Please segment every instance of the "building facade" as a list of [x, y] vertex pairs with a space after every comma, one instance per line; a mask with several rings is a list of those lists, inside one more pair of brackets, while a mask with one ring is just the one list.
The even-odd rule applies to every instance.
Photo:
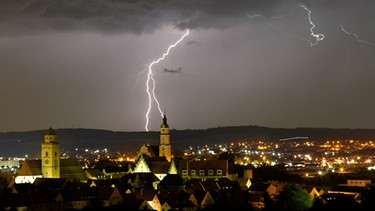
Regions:
[[169, 126], [167, 123], [167, 119], [165, 115], [164, 114], [163, 121], [163, 122], [160, 128], [160, 134], [159, 153], [159, 157], [165, 157], [169, 163], [170, 161], [171, 163], [172, 154], [170, 141], [170, 137]]
[[41, 150], [42, 174], [44, 178], [60, 178], [60, 145], [57, 139], [57, 135], [55, 131], [51, 128], [44, 133], [44, 139], [42, 143], [41, 144]]

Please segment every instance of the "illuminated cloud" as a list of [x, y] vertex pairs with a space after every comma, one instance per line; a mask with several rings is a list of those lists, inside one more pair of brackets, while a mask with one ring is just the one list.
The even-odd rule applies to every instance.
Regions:
[[[0, 21], [2, 25], [0, 31], [2, 35], [18, 34], [19, 35], [39, 33], [42, 31], [93, 31], [105, 33], [124, 33], [122, 32], [141, 33], [150, 32], [167, 25], [170, 25], [182, 29], [222, 29], [240, 24], [246, 21], [245, 14], [251, 12], [256, 12], [266, 15], [274, 13], [281, 3], [276, 0], [236, 0], [232, 1], [222, 0], [179, 0], [155, 1], [143, 0], [135, 1], [131, 0], [119, 1], [112, 0], [102, 1], [94, 1], [86, 0], [80, 1], [58, 0], [50, 1], [0, 1], [1, 14]], [[300, 1], [289, 0], [282, 3], [283, 7], [288, 8]]]

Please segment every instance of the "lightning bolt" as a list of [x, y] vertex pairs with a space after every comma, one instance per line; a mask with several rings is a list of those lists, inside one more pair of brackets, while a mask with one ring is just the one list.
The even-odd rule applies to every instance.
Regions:
[[311, 16], [311, 12], [312, 14], [311, 10], [308, 9], [305, 5], [301, 4], [299, 6], [307, 11], [308, 11], [308, 16], [309, 22], [311, 26], [310, 30], [311, 34], [311, 36], [313, 36], [316, 40], [316, 42], [314, 43], [310, 42], [310, 45], [313, 46], [318, 44], [318, 42], [323, 40], [324, 38], [324, 34], [315, 34], [313, 30], [316, 26], [312, 21]]
[[[308, 12], [308, 16], [309, 24], [311, 25], [310, 30], [311, 36], [315, 38], [316, 42], [312, 42], [308, 39], [304, 37], [301, 37], [295, 36], [291, 34], [281, 30], [274, 25], [272, 24], [268, 21], [266, 19], [263, 15], [258, 14], [251, 16], [248, 13], [247, 16], [248, 18], [252, 19], [256, 17], [262, 17], [265, 22], [266, 25], [272, 28], [276, 31], [287, 36], [291, 38], [298, 38], [305, 41], [309, 42], [310, 46], [313, 46], [318, 44], [318, 42], [324, 39], [324, 34], [316, 34], [314, 33], [314, 29], [316, 26], [313, 22], [311, 16], [312, 11], [308, 9], [305, 5], [301, 4], [299, 6]], [[295, 6], [294, 8], [293, 6], [290, 13], [285, 14], [278, 16], [273, 16], [272, 19], [279, 19], [284, 18], [284, 17], [293, 15]]]
[[365, 44], [370, 45], [374, 47], [375, 47], [375, 44], [367, 41], [365, 40], [360, 39], [358, 35], [358, 34], [351, 32], [347, 31], [343, 26], [344, 25], [340, 24], [341, 28], [342, 31], [348, 35], [354, 36], [357, 41]]
[[156, 82], [154, 78], [154, 74], [152, 68], [154, 65], [165, 59], [168, 55], [171, 49], [178, 45], [185, 37], [189, 35], [189, 30], [187, 30], [185, 34], [177, 41], [173, 44], [169, 46], [166, 52], [161, 57], [156, 60], [155, 60], [149, 65], [147, 69], [148, 71], [146, 83], [146, 90], [148, 97], [148, 108], [145, 116], [146, 118], [145, 130], [148, 131], [149, 117], [150, 112], [152, 107], [152, 101], [155, 101], [158, 109], [160, 113], [161, 117], [163, 117], [163, 113], [160, 107], [160, 104], [155, 94]]

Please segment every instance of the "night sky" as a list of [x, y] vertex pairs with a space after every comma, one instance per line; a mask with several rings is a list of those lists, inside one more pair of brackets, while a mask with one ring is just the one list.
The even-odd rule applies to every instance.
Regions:
[[[0, 1], [0, 132], [21, 131], [52, 128], [89, 128], [119, 131], [145, 131], [148, 96], [146, 92], [146, 85], [150, 64], [162, 56], [171, 44], [175, 43], [189, 30], [189, 34], [160, 62], [152, 66], [156, 95], [162, 111], [166, 113], [171, 129], [203, 129], [217, 127], [254, 125], [286, 128], [305, 127], [354, 128], [375, 128], [375, 0], [313, 0], [309, 1], [251, 0], [170, 0], [161, 1], [137, 0], [118, 1], [66, 0], [38, 1], [18, 0], [12, 1]], [[149, 130], [157, 131], [163, 121], [154, 100], [149, 115]]]

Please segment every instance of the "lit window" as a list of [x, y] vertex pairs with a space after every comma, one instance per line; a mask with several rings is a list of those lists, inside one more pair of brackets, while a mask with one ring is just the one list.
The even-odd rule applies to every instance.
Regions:
[[204, 176], [205, 174], [205, 170], [199, 170], [199, 176]]
[[213, 176], [213, 170], [211, 169], [209, 170], [208, 171], [208, 176]]
[[196, 176], [196, 170], [191, 170], [191, 176]]
[[222, 169], [221, 171], [220, 169], [216, 171], [217, 176], [222, 176]]
[[187, 170], [182, 170], [182, 176], [187, 176]]

